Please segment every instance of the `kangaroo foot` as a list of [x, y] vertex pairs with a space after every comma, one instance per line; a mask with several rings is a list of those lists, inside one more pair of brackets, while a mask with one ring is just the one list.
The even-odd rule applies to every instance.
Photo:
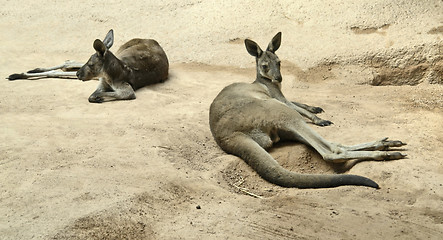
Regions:
[[11, 81], [21, 79], [26, 79], [28, 78], [25, 74], [21, 73], [23, 74], [11, 74], [11, 75], [6, 78]]
[[311, 107], [306, 110], [310, 111], [312, 113], [316, 114], [324, 112], [324, 110], [320, 107]]
[[400, 147], [408, 144], [402, 142], [398, 140], [386, 140], [388, 139], [387, 137], [379, 141], [375, 147], [375, 150], [386, 150], [392, 147]]
[[408, 156], [405, 154], [403, 154], [399, 152], [389, 152], [387, 153], [386, 154], [384, 160], [396, 160], [405, 158]]
[[318, 119], [319, 120], [315, 120], [314, 123], [315, 125], [320, 126], [329, 126], [333, 124], [334, 123], [328, 120]]

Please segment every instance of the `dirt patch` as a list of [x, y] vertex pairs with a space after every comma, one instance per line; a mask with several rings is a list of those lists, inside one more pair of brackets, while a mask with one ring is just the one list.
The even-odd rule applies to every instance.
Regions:
[[67, 229], [55, 235], [52, 239], [122, 239], [122, 235], [127, 239], [147, 239], [154, 234], [152, 229], [141, 220], [143, 213], [139, 213], [132, 211], [124, 214], [120, 212], [112, 213], [106, 216], [96, 215], [88, 216], [77, 220]]
[[283, 73], [294, 75], [297, 80], [301, 82], [318, 83], [325, 82], [323, 81], [337, 79], [334, 73], [332, 70], [337, 67], [337, 64], [329, 62], [321, 63], [315, 66], [311, 67], [307, 69], [303, 69], [298, 66], [292, 62], [286, 61], [282, 61], [283, 69], [282, 68]]
[[236, 38], [232, 38], [231, 40], [230, 38], [228, 42], [231, 44], [242, 44], [244, 43], [244, 39]]
[[428, 31], [427, 33], [430, 34], [443, 34], [443, 26], [437, 26], [439, 27], [435, 27]]
[[[76, 220], [67, 227], [56, 234], [50, 239], [147, 239], [152, 239], [156, 234], [156, 230], [154, 226], [157, 220], [167, 217], [175, 217], [174, 209], [176, 210], [183, 204], [191, 204], [193, 197], [192, 189], [170, 183], [159, 183], [158, 191], [155, 195], [146, 193], [140, 194], [127, 200], [118, 203], [108, 209], [87, 216]], [[168, 214], [162, 214], [162, 212], [168, 212]]]
[[404, 68], [398, 69], [400, 68], [395, 68], [381, 67], [376, 69], [377, 74], [374, 78], [370, 84], [374, 86], [393, 85], [398, 85], [396, 86], [405, 85], [417, 85], [423, 81], [429, 67], [429, 64], [418, 64], [420, 65], [411, 66]]
[[375, 33], [379, 34], [384, 35], [386, 34], [386, 30], [389, 28], [390, 24], [383, 24], [382, 26], [378, 27], [362, 27], [354, 26], [350, 28], [355, 34], [371, 34]]
[[375, 73], [374, 77], [370, 83], [370, 85], [376, 86], [397, 85], [395, 86], [407, 85], [411, 85], [413, 86], [425, 82], [432, 84], [443, 84], [443, 60], [431, 63], [422, 63], [398, 68], [394, 67], [384, 66], [378, 67], [374, 69]]

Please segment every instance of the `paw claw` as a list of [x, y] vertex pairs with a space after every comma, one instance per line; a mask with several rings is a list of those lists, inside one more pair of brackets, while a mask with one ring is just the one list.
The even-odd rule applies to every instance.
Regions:
[[320, 122], [316, 123], [316, 125], [321, 126], [329, 126], [333, 124], [333, 122], [326, 120], [321, 120]]
[[320, 107], [313, 107], [311, 110], [311, 112], [315, 114], [324, 112], [324, 110]]
[[397, 140], [395, 141], [389, 141], [389, 142], [388, 146], [393, 147], [400, 147], [406, 145], [407, 145], [407, 144]]
[[91, 97], [88, 99], [90, 103], [101, 103], [105, 100], [101, 97]]
[[25, 79], [29, 78], [24, 74], [22, 73], [20, 74], [12, 74], [7, 77], [7, 79], [11, 81], [21, 79]]
[[390, 160], [396, 160], [405, 158], [408, 156], [405, 154], [403, 154], [399, 152], [395, 152], [391, 153], [388, 153], [386, 157], [388, 157], [385, 159]]
[[38, 73], [45, 72], [40, 68], [37, 68], [27, 71], [27, 73]]
[[407, 145], [407, 144], [397, 140], [386, 140], [389, 138], [385, 137], [387, 138], [384, 138], [380, 141], [382, 146], [385, 146], [381, 149], [385, 149], [385, 150], [391, 147], [400, 147], [406, 145]]

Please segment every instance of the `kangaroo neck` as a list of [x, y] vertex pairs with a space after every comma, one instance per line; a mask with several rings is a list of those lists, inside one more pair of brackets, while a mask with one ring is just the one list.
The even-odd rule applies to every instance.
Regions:
[[279, 82], [273, 82], [270, 80], [266, 78], [259, 76], [257, 76], [257, 79], [252, 83], [256, 84], [260, 84], [264, 85], [267, 89], [271, 97], [279, 100], [285, 102], [285, 98], [281, 90], [281, 83]]
[[108, 80], [113, 81], [121, 79], [123, 76], [127, 76], [130, 74], [131, 70], [124, 65], [112, 52], [108, 51], [105, 56], [105, 59], [103, 69], [107, 76]]
[[257, 77], [254, 83], [259, 83], [265, 85], [270, 91], [273, 90], [279, 90], [277, 91], [281, 92], [281, 83], [273, 81], [271, 81], [271, 80], [261, 76], [262, 75], [257, 75]]

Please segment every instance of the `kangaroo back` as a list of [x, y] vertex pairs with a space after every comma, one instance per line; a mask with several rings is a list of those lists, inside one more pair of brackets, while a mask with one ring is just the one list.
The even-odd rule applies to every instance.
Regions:
[[[164, 82], [168, 77], [168, 70], [169, 66], [168, 59], [165, 52], [158, 43], [158, 42], [152, 39], [140, 39], [136, 38], [129, 41], [120, 47], [116, 53], [116, 57], [121, 60], [123, 64], [132, 69], [137, 76], [129, 81], [135, 90], [146, 85], [158, 82]], [[147, 81], [137, 81], [141, 78], [147, 79]]]

